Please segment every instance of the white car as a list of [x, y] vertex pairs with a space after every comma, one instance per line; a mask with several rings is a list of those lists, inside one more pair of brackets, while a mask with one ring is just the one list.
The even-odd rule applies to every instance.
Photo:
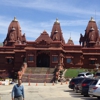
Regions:
[[81, 77], [88, 78], [93, 78], [93, 74], [89, 72], [82, 72], [78, 74], [77, 77]]
[[98, 98], [99, 100], [100, 98], [100, 79], [94, 79], [94, 80], [89, 87], [89, 89], [88, 93], [90, 96], [94, 96]]

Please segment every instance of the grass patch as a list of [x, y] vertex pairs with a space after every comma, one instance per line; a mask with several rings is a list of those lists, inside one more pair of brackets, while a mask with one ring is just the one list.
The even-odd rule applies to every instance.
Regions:
[[84, 72], [86, 71], [86, 69], [67, 69], [66, 73], [65, 74], [65, 78], [70, 78], [75, 77], [79, 74], [77, 73]]

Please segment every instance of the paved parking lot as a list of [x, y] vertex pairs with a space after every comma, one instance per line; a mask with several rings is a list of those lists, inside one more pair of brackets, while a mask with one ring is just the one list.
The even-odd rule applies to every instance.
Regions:
[[[31, 83], [29, 87], [28, 84], [29, 83], [23, 83], [25, 90], [25, 100], [68, 100], [66, 99], [71, 100], [97, 100], [97, 98], [93, 97], [94, 98], [88, 97], [84, 97], [81, 95], [79, 94], [81, 93], [76, 93], [72, 90], [68, 88], [68, 84], [64, 83], [61, 85], [61, 83], [55, 84], [53, 85], [52, 83], [48, 83], [44, 84], [45, 83], [41, 83], [35, 84], [37, 83]], [[13, 85], [6, 86], [2, 85], [0, 85], [0, 94], [1, 100], [11, 100], [11, 92]]]

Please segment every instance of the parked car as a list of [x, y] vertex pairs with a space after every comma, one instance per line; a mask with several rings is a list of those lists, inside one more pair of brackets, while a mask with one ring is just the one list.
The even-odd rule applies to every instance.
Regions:
[[79, 77], [89, 78], [93, 78], [94, 75], [92, 73], [88, 72], [82, 72], [77, 75]]
[[[82, 88], [83, 86], [86, 88], [88, 83], [89, 84], [91, 80], [94, 80], [90, 78], [85, 78], [79, 83], [78, 84], [75, 84], [75, 88], [74, 89], [76, 93], [79, 93], [80, 92], [81, 94], [84, 94], [82, 93], [83, 91], [82, 91]], [[85, 90], [87, 90], [85, 89]], [[86, 87], [85, 86], [86, 86]]]
[[90, 96], [88, 95], [89, 85], [91, 85], [91, 84], [94, 80], [95, 79], [91, 79], [87, 78], [87, 79], [83, 81], [80, 88], [81, 94], [85, 96]]
[[77, 84], [83, 80], [85, 79], [82, 77], [75, 77], [77, 78], [72, 78], [70, 82], [69, 83], [69, 88], [73, 89], [74, 90], [75, 83], [76, 84]]
[[94, 79], [94, 80], [89, 87], [89, 89], [88, 93], [90, 96], [94, 96], [98, 98], [99, 100], [100, 98], [100, 79]]
[[95, 74], [95, 78], [98, 79], [100, 79], [100, 72], [96, 72]]

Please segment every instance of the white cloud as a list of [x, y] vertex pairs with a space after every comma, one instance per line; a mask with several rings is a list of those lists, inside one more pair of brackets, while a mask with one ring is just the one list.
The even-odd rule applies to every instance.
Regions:
[[[99, 0], [96, 1], [96, 3], [94, 3], [94, 0], [82, 1], [83, 0], [1, 0], [0, 2], [0, 6], [7, 8], [6, 7], [6, 6], [10, 8], [13, 6], [15, 11], [17, 11], [16, 8], [21, 9], [19, 8], [23, 8], [22, 12], [24, 9], [31, 10], [29, 9], [33, 10], [35, 9], [39, 11], [54, 12], [52, 13], [47, 13], [50, 14], [59, 14], [57, 13], [61, 14], [60, 18], [61, 18], [62, 15], [62, 19], [60, 19], [59, 19], [63, 34], [66, 41], [66, 43], [70, 36], [69, 34], [71, 33], [72, 34], [71, 38], [72, 36], [73, 41], [78, 42], [79, 36], [80, 36], [80, 32], [83, 32], [85, 29], [88, 23], [89, 19], [91, 16], [95, 16], [96, 20], [98, 20], [99, 22], [100, 17], [99, 4]], [[18, 19], [21, 27], [22, 29], [22, 33], [26, 33], [26, 37], [28, 38], [32, 38], [36, 39], [43, 31], [44, 30], [46, 30], [49, 34], [50, 35], [52, 28], [53, 24], [55, 20], [50, 19], [49, 21], [36, 22], [36, 19], [29, 20], [25, 19], [27, 20], [22, 19]], [[7, 33], [8, 27], [10, 23], [12, 20], [12, 18], [8, 17], [7, 18], [8, 14], [5, 18], [5, 16], [0, 16], [0, 34], [6, 35]], [[65, 14], [71, 16], [71, 18], [63, 15]], [[65, 20], [64, 21], [63, 16], [66, 17], [67, 20]], [[71, 20], [75, 18], [74, 17], [79, 19]], [[21, 12], [20, 17], [20, 18], [22, 17]], [[91, 3], [89, 2], [91, 1]], [[96, 9], [96, 13], [95, 11]], [[44, 18], [43, 20], [45, 20]]]
[[60, 21], [62, 26], [83, 26], [87, 25], [88, 21], [89, 20], [62, 20]]
[[[98, 11], [99, 7], [98, 7], [91, 2], [91, 5], [90, 3], [89, 5], [90, 1], [86, 2], [81, 2], [80, 1], [80, 0], [75, 1], [71, 0], [72, 1], [68, 0], [67, 1], [65, 0], [19, 0], [13, 1], [15, 0], [8, 0], [10, 1], [6, 0], [3, 0], [0, 2], [4, 5], [14, 6], [15, 8], [15, 6], [18, 7], [23, 7], [32, 9], [36, 9], [41, 11], [41, 10], [49, 12], [54, 12], [66, 14], [68, 15], [79, 16], [84, 17], [82, 16], [81, 15], [84, 15], [85, 18], [87, 15], [94, 16], [95, 14], [95, 10], [97, 9], [96, 15], [99, 16], [100, 16], [100, 12]], [[80, 14], [80, 15], [76, 15], [79, 14]], [[80, 3], [79, 5], [79, 1]], [[83, 3], [83, 5], [81, 4]], [[85, 4], [86, 3], [86, 6]]]

